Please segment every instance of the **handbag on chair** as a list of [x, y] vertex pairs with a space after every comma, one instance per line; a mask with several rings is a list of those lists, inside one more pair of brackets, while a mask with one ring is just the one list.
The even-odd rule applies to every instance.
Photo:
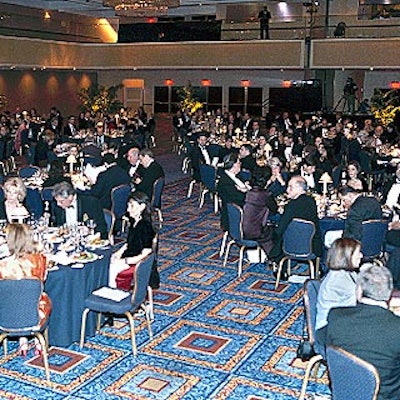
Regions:
[[117, 277], [116, 278], [116, 284], [117, 288], [123, 290], [128, 291], [131, 289], [132, 285], [133, 276], [135, 269], [136, 265], [134, 264], [132, 265], [131, 265], [126, 269], [118, 273]]

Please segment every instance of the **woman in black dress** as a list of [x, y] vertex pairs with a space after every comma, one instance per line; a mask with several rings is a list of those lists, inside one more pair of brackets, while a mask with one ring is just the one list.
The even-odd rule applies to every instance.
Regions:
[[[123, 247], [112, 256], [109, 273], [109, 285], [112, 287], [117, 287], [125, 290], [129, 290], [131, 286], [135, 265], [152, 252], [153, 246], [153, 240], [156, 234], [155, 230], [152, 223], [150, 207], [150, 203], [147, 195], [141, 192], [134, 192], [129, 196], [127, 208], [127, 212], [129, 220], [129, 228], [127, 242]], [[151, 280], [151, 287], [159, 285], [158, 273], [154, 265]]]

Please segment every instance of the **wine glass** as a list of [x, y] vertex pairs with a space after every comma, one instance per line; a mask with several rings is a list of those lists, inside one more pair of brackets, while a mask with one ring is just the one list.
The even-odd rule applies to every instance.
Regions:
[[89, 232], [92, 237], [94, 235], [94, 231], [97, 225], [96, 224], [94, 220], [93, 219], [89, 219], [86, 223], [86, 226], [89, 228], [90, 232]]

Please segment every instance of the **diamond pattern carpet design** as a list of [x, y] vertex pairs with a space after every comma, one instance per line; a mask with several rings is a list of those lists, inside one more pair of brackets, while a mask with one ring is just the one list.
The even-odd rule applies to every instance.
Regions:
[[[234, 247], [226, 269], [219, 255], [222, 233], [219, 228], [219, 216], [214, 215], [211, 201], [208, 197], [202, 209], [198, 209], [198, 189], [189, 200], [186, 195], [189, 180], [185, 179], [166, 186], [163, 196], [164, 227], [160, 234], [159, 267], [162, 283], [160, 289], [154, 292], [155, 318], [153, 325], [154, 336], [151, 341], [144, 323], [136, 322], [138, 357], [132, 357], [128, 322], [118, 318], [112, 327], [105, 326], [100, 333], [88, 339], [81, 350], [76, 342], [68, 348], [51, 348], [49, 359], [51, 371], [51, 382], [45, 381], [41, 360], [35, 357], [32, 348], [25, 359], [17, 354], [17, 342], [9, 342], [9, 355], [0, 357], [0, 399], [50, 399], [81, 400], [85, 399], [192, 400], [293, 400], [298, 398], [306, 365], [296, 358], [296, 349], [301, 336], [303, 324], [302, 285], [282, 283], [276, 292], [274, 288], [274, 278], [264, 265], [245, 262], [242, 277], [237, 277], [238, 250]], [[327, 375], [325, 368], [320, 368], [319, 373], [308, 385], [307, 394], [329, 394]]]

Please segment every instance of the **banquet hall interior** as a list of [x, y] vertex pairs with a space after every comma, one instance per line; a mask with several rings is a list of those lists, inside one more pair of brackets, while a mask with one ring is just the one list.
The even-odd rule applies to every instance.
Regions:
[[[216, 195], [210, 191], [202, 198], [202, 186], [193, 180], [190, 162], [190, 145], [173, 124], [186, 90], [196, 94], [205, 119], [223, 119], [230, 113], [250, 116], [259, 122], [264, 134], [284, 112], [319, 122], [325, 117], [331, 126], [340, 118], [362, 126], [365, 120], [374, 118], [370, 107], [362, 108], [379, 94], [400, 89], [398, 21], [400, 6], [394, 1], [342, 0], [301, 1], [191, 0], [0, 0], [0, 115], [13, 120], [35, 110], [38, 121], [47, 121], [53, 108], [61, 114], [63, 128], [86, 107], [91, 88], [113, 92], [121, 107], [111, 115], [116, 125], [122, 117], [141, 108], [155, 120], [151, 141], [144, 140], [166, 173], [161, 206], [163, 219], [158, 235], [157, 263], [161, 282], [153, 291], [154, 317], [151, 337], [143, 317], [136, 320], [137, 357], [132, 354], [130, 327], [126, 318], [116, 318], [96, 332], [94, 315], [88, 322], [84, 346], [79, 343], [84, 296], [106, 283], [111, 254], [127, 237], [116, 233], [114, 247], [110, 244], [94, 253], [95, 258], [49, 271], [44, 288], [53, 301], [53, 313], [49, 322], [49, 360], [50, 379], [46, 381], [43, 360], [31, 347], [25, 358], [18, 353], [18, 340], [8, 339], [8, 352], [0, 356], [0, 399], [103, 399], [290, 400], [299, 398], [308, 363], [297, 357], [297, 350], [304, 333], [303, 280], [283, 280], [278, 284], [271, 268], [253, 252], [245, 253], [242, 274], [238, 276], [239, 250], [233, 246], [226, 263], [220, 253], [224, 235], [213, 201]], [[7, 144], [0, 162], [3, 181], [34, 162], [34, 155], [13, 143], [11, 148]], [[306, 399], [331, 399], [327, 363], [322, 363], [306, 385]], [[269, 39], [260, 38], [259, 13], [266, 5], [271, 14], [268, 26]], [[379, 180], [370, 170], [369, 191], [378, 190]], [[96, 124], [104, 118], [93, 103], [91, 109]], [[349, 98], [345, 89], [350, 81], [355, 87]], [[304, 278], [308, 268], [301, 263], [300, 276]], [[193, 190], [190, 196], [188, 190], [192, 182]]]

